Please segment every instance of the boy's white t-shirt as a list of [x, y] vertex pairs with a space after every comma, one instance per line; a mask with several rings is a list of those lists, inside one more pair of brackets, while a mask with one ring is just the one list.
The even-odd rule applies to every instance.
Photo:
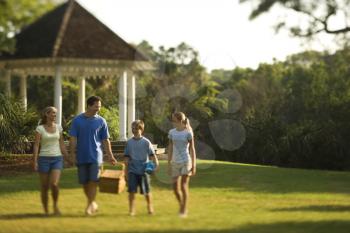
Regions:
[[55, 133], [51, 133], [47, 132], [43, 125], [41, 125], [37, 126], [36, 131], [37, 132], [41, 135], [40, 147], [40, 151], [39, 156], [61, 156], [62, 154], [60, 148], [59, 142], [60, 134], [63, 130], [61, 126], [56, 124], [56, 128]]
[[173, 146], [173, 151], [172, 162], [180, 163], [187, 162], [191, 161], [189, 150], [189, 141], [192, 140], [193, 136], [192, 132], [186, 129], [179, 131], [175, 128], [169, 131], [169, 133], [168, 138], [172, 140]]

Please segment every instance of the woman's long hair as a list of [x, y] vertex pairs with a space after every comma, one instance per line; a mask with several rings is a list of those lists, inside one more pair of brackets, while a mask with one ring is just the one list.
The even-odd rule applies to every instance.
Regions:
[[173, 117], [175, 117], [179, 122], [180, 120], [181, 124], [185, 125], [186, 129], [193, 133], [192, 126], [191, 128], [190, 122], [189, 120], [183, 112], [175, 112], [174, 114], [173, 112]]
[[43, 125], [47, 123], [47, 114], [51, 112], [52, 111], [57, 111], [57, 109], [56, 108], [52, 106], [49, 106], [45, 108], [41, 113], [41, 119], [39, 121], [39, 125]]

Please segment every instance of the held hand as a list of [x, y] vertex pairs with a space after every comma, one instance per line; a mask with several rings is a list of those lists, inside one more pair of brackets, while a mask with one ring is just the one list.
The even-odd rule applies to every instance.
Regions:
[[75, 154], [74, 153], [71, 153], [65, 157], [67, 158], [70, 165], [73, 166], [75, 165], [75, 162], [74, 157], [75, 159]]
[[69, 165], [73, 167], [74, 165], [75, 167], [75, 161], [73, 159], [69, 158], [68, 161]]

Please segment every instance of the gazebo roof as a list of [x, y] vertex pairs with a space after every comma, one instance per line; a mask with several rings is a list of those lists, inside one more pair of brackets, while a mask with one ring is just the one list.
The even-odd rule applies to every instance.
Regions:
[[30, 25], [22, 29], [20, 33], [16, 35], [16, 49], [14, 54], [3, 55], [1, 59], [11, 60], [36, 59], [84, 59], [101, 60], [136, 61], [144, 62], [149, 60], [135, 48], [122, 39], [74, 0], [69, 0], [46, 14]]

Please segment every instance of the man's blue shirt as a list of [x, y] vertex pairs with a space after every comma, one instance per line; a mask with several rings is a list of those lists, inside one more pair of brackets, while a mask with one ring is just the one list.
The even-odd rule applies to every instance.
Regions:
[[74, 118], [72, 122], [71, 128], [69, 134], [73, 137], [77, 137], [77, 154], [76, 158], [77, 162], [77, 165], [81, 164], [92, 163], [102, 163], [103, 159], [103, 155], [102, 146], [104, 140], [109, 138], [108, 126], [104, 118], [98, 115], [88, 117], [83, 113]]

